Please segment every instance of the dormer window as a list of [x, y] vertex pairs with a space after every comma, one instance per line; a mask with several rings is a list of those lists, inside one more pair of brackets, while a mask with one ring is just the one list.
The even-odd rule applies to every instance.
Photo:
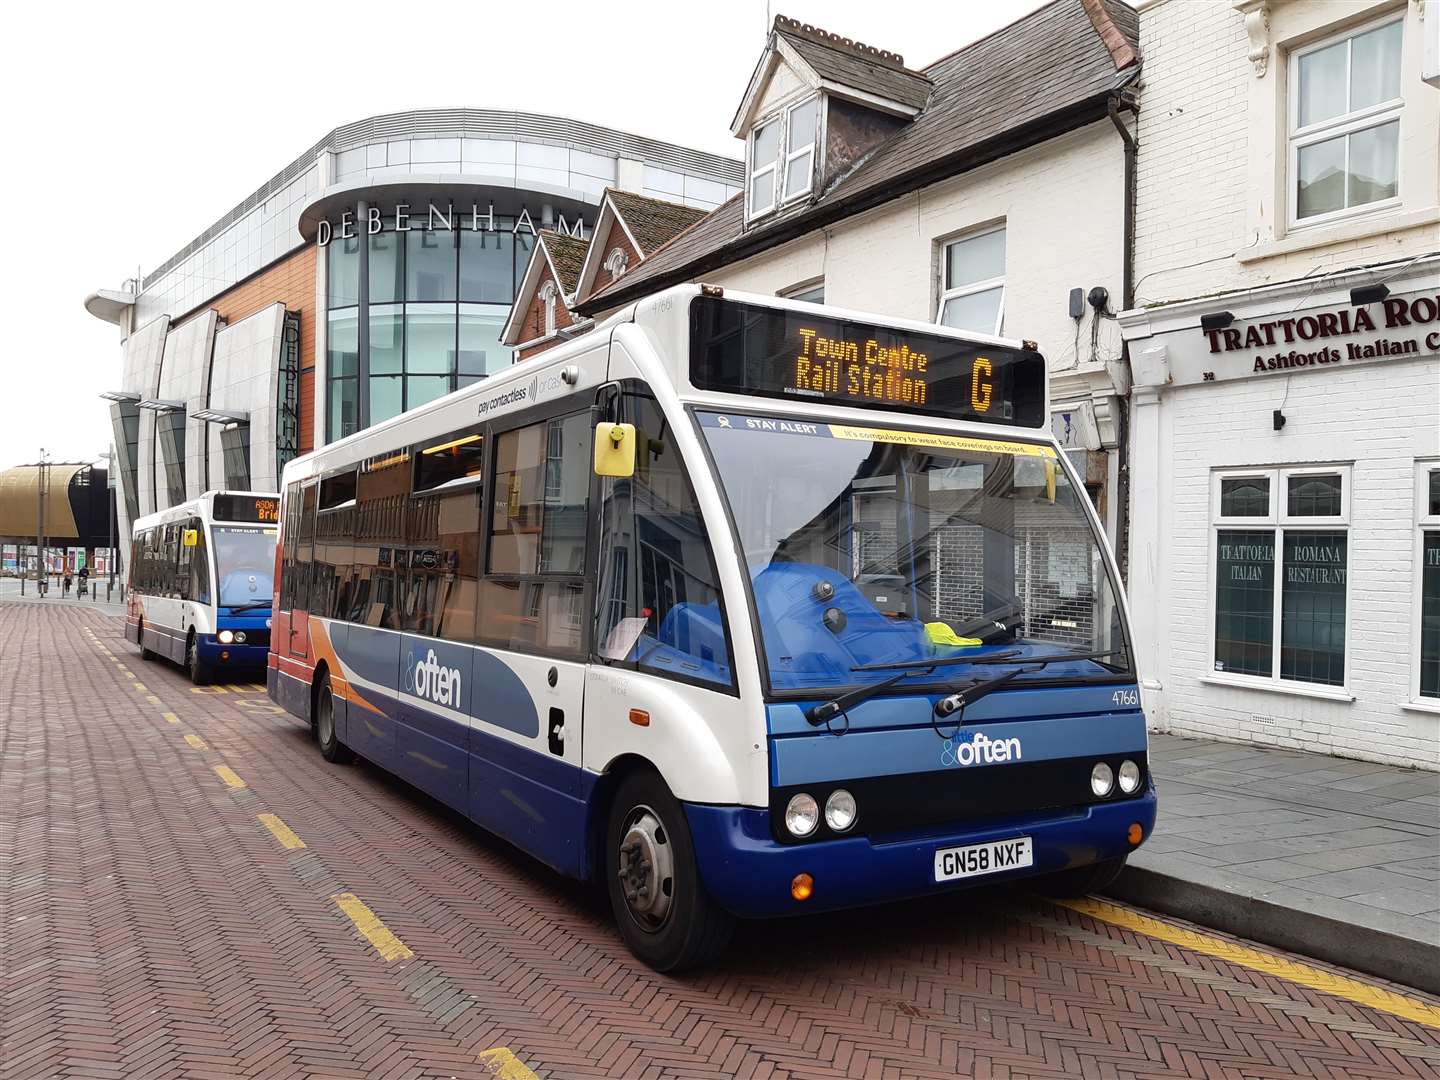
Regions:
[[553, 335], [556, 331], [556, 311], [557, 289], [554, 281], [547, 281], [538, 294], [544, 309], [544, 335]]
[[754, 219], [772, 211], [778, 203], [786, 202], [808, 193], [813, 185], [820, 99], [816, 96], [789, 107], [754, 126], [750, 138], [750, 180], [747, 217]]
[[618, 279], [624, 274], [628, 266], [628, 255], [621, 247], [615, 247], [608, 255], [603, 265], [613, 279]]

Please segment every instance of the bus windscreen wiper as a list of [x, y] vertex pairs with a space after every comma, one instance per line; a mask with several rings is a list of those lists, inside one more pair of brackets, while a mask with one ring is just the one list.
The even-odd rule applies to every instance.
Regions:
[[[907, 677], [918, 674], [926, 674], [936, 666], [932, 663], [919, 670], [907, 664], [892, 677], [855, 689], [809, 709], [805, 714], [807, 719], [812, 725], [819, 726], [825, 724], [872, 697], [894, 686]], [[851, 670], [873, 670], [867, 666]], [[882, 667], [903, 667], [897, 665], [878, 665]]]
[[991, 679], [974, 683], [939, 700], [934, 707], [935, 718], [954, 718], [957, 727], [963, 723], [963, 712], [967, 706], [1001, 688], [1030, 668], [1038, 670], [1054, 662], [1080, 660], [1094, 660], [1121, 654], [1124, 650], [1110, 650], [1102, 652], [1080, 653], [1064, 653], [1045, 656], [1016, 658], [1011, 661], [1016, 665], [1012, 670]]
[[270, 607], [272, 602], [270, 598], [262, 600], [256, 600], [237, 605], [222, 605], [230, 608], [231, 612], [237, 612], [251, 610], [262, 607]]

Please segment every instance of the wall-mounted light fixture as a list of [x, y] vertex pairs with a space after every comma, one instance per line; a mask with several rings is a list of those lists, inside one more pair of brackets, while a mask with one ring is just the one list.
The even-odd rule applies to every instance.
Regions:
[[1373, 284], [1354, 287], [1350, 292], [1351, 305], [1360, 306], [1381, 301], [1389, 296], [1390, 291], [1385, 283], [1381, 282]]
[[1281, 431], [1285, 426], [1287, 419], [1281, 409], [1274, 409], [1272, 415], [1272, 423], [1274, 431]]
[[1201, 315], [1201, 326], [1204, 331], [1222, 329], [1231, 325], [1234, 320], [1234, 315], [1229, 310]]

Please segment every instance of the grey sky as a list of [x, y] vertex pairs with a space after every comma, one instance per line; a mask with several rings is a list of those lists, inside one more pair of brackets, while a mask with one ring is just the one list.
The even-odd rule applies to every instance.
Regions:
[[[335, 126], [379, 113], [427, 107], [517, 108], [574, 117], [730, 156], [742, 150], [727, 128], [763, 43], [768, 20], [765, 0], [717, 4], [553, 2], [542, 5], [348, 3], [342, 6], [254, 0], [239, 8], [186, 3], [16, 5], [8, 17], [10, 47], [0, 73], [6, 127], [0, 185], [9, 225], [0, 283], [11, 307], [0, 370], [0, 469], [34, 459], [43, 445], [55, 460], [90, 460], [109, 445], [108, 413], [96, 393], [118, 383], [121, 358], [117, 328], [90, 318], [81, 305], [85, 294], [155, 267]], [[1040, 0], [869, 0], [773, 0], [769, 9], [904, 55], [910, 66], [922, 66], [1042, 5]]]

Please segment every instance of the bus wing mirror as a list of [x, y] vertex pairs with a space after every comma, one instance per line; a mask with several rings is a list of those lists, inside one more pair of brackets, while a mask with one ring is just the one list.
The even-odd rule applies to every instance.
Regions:
[[636, 430], [634, 424], [603, 422], [596, 424], [594, 446], [594, 470], [597, 476], [627, 478], [634, 475], [636, 452]]
[[184, 547], [191, 548], [198, 546], [199, 538], [198, 530], [194, 529], [185, 529], [183, 533], [182, 542]]

